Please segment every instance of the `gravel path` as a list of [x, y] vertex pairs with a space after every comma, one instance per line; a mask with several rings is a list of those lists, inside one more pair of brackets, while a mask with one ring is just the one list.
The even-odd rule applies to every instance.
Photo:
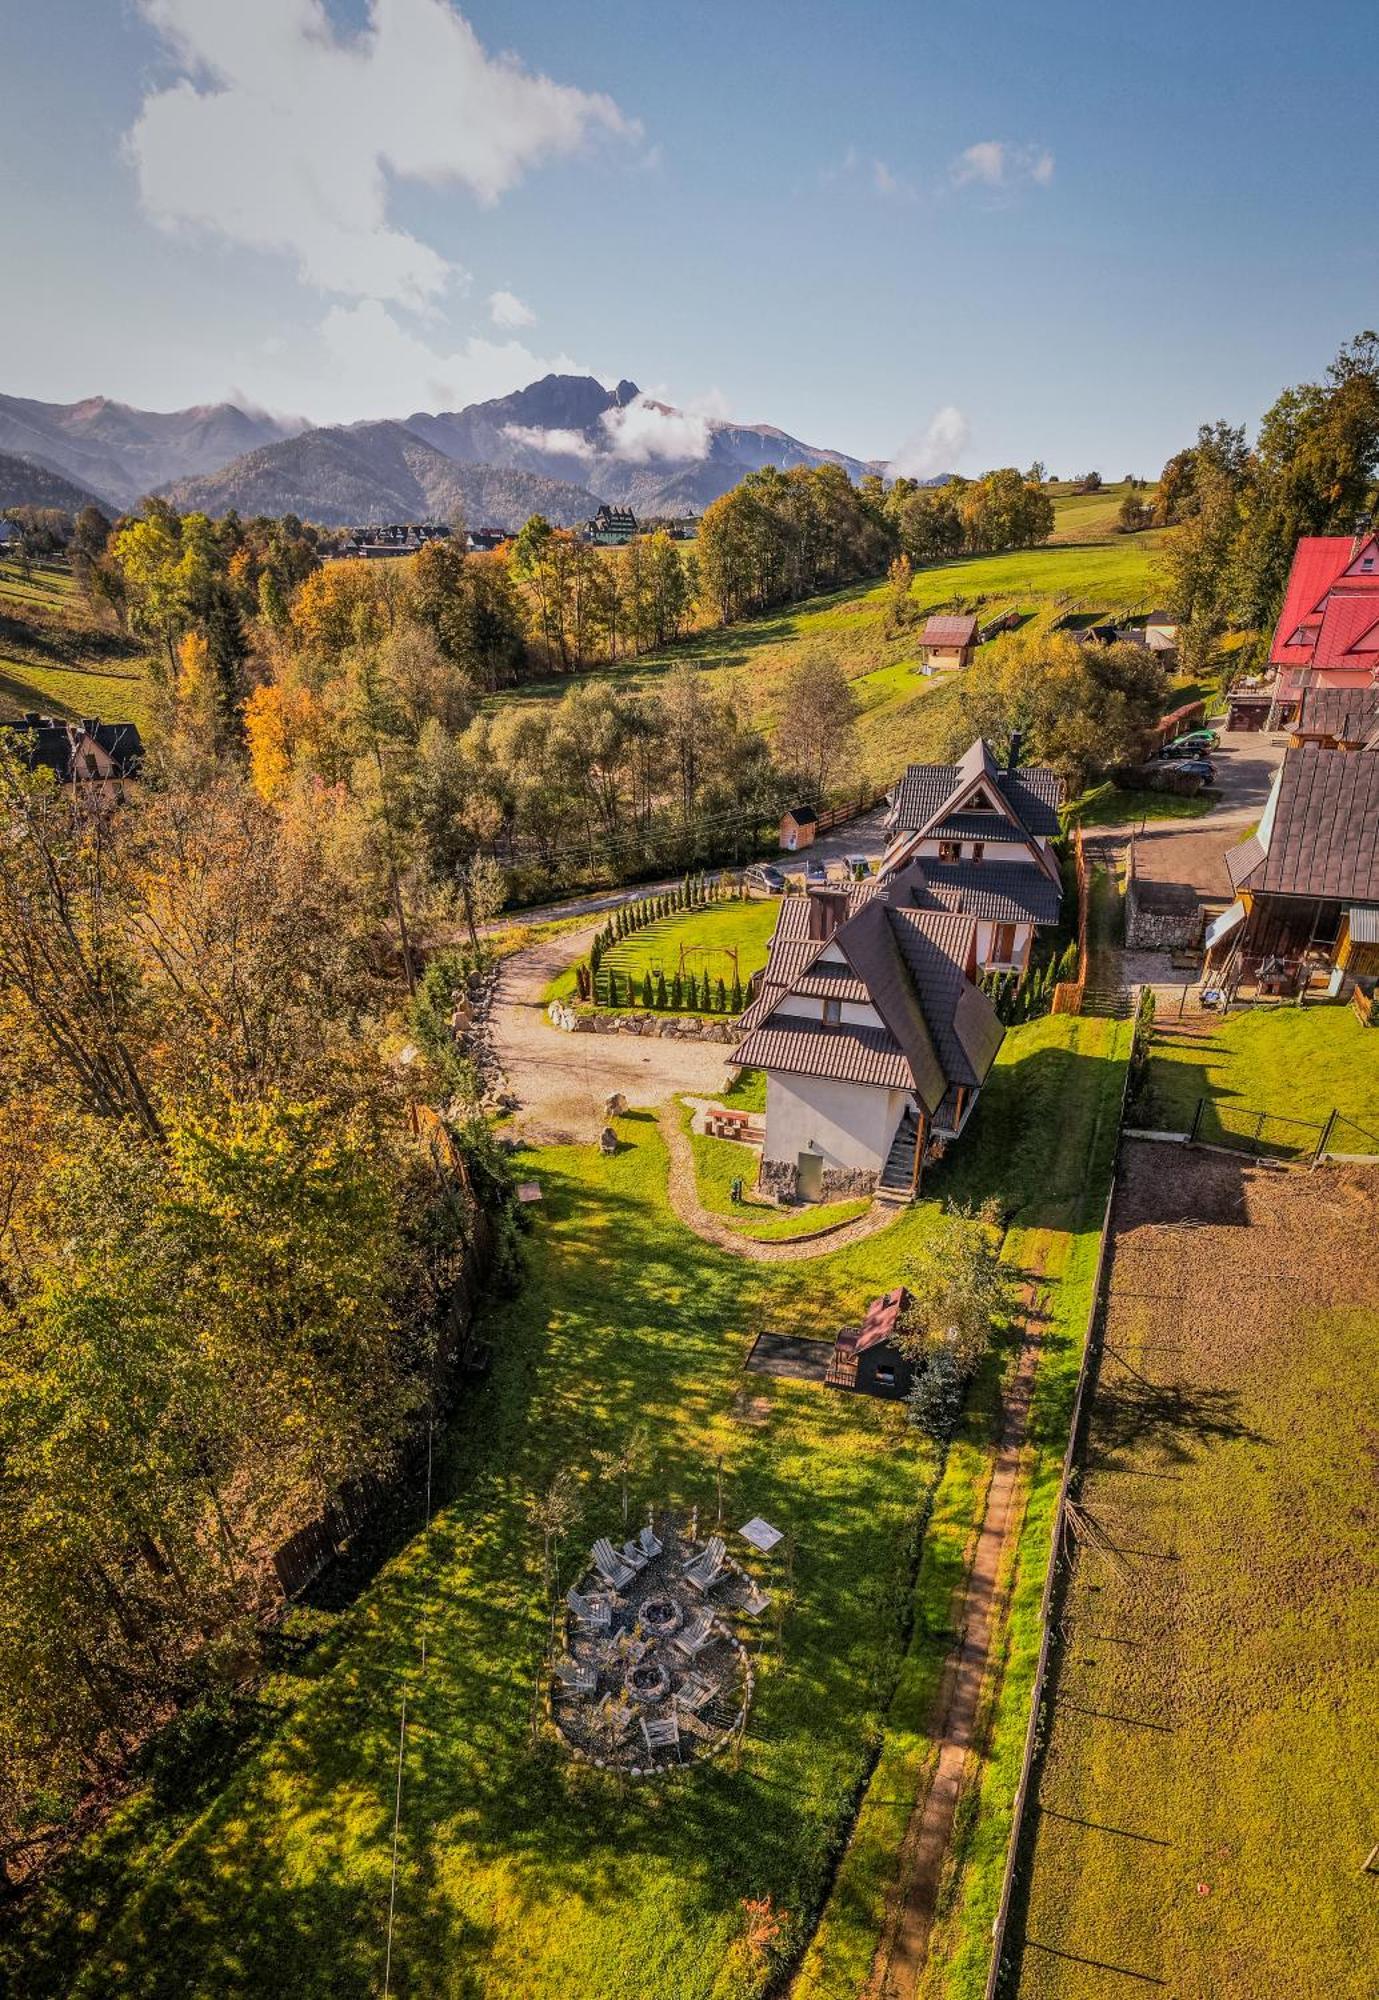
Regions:
[[590, 924], [513, 955], [503, 963], [489, 1016], [491, 1044], [512, 1093], [521, 1102], [513, 1122], [518, 1133], [536, 1143], [584, 1143], [596, 1139], [604, 1123], [603, 1108], [607, 1096], [620, 1091], [631, 1106], [653, 1106], [683, 1091], [716, 1097], [725, 1085], [728, 1044], [610, 1034], [562, 1033], [546, 1020], [542, 996], [556, 975], [587, 952], [598, 925]]
[[875, 1202], [863, 1215], [816, 1236], [762, 1242], [748, 1238], [732, 1228], [726, 1220], [705, 1208], [698, 1197], [690, 1142], [673, 1105], [662, 1112], [659, 1125], [670, 1157], [668, 1200], [675, 1215], [698, 1236], [717, 1247], [751, 1261], [774, 1262], [800, 1261], [830, 1254], [893, 1223], [906, 1210]]

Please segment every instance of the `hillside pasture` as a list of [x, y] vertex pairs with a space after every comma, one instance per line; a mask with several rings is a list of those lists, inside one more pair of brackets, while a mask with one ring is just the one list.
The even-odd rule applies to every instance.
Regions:
[[[911, 1628], [930, 1634], [934, 1581], [914, 1568], [938, 1457], [895, 1406], [741, 1371], [759, 1331], [831, 1335], [899, 1276], [945, 1200], [993, 1194], [1008, 1215], [1037, 1229], [1063, 1229], [1101, 1175], [1120, 1067], [1105, 1024], [1061, 1017], [1009, 1034], [963, 1146], [934, 1174], [925, 1199], [882, 1232], [804, 1264], [753, 1264], [701, 1242], [668, 1212], [665, 1145], [649, 1113], [618, 1120], [619, 1152], [572, 1146], [518, 1155], [518, 1173], [543, 1185], [522, 1289], [486, 1315], [493, 1370], [436, 1438], [433, 1514], [347, 1612], [290, 1611], [272, 1674], [252, 1690], [252, 1739], [132, 1797], [100, 1837], [29, 1906], [0, 1949], [0, 1982], [34, 2000], [262, 1992], [361, 2000], [384, 1983], [400, 1738], [403, 1744], [392, 1990], [486, 2000], [674, 1994], [677, 2000], [748, 2000], [769, 1990], [807, 1941], [883, 1734]], [[726, 1529], [759, 1511], [789, 1538], [758, 1570], [776, 1602], [748, 1635], [760, 1676], [741, 1756], [660, 1784], [628, 1785], [570, 1763], [532, 1729], [536, 1675], [546, 1637], [541, 1537], [531, 1506], [559, 1470], [573, 1474], [579, 1514], [559, 1548], [561, 1588], [578, 1572], [593, 1535], [621, 1529], [619, 1483], [593, 1455], [644, 1432], [649, 1458], [633, 1482], [633, 1510], [696, 1503], [711, 1517], [721, 1476]], [[777, 1964], [745, 1951], [746, 1898], [767, 1899], [783, 1919]]]
[[1185, 1995], [1288, 1995], [1290, 2000], [1357, 2000], [1371, 1992], [1379, 1939], [1379, 1894], [1363, 1864], [1376, 1836], [1372, 1803], [1379, 1788], [1379, 1697], [1372, 1668], [1379, 1604], [1372, 1481], [1379, 1283], [1371, 1250], [1379, 1224], [1379, 1166], [1287, 1172], [1212, 1153], [1175, 1154], [1168, 1172], [1162, 1145], [1125, 1142], [1104, 1338], [1078, 1503], [1096, 1535], [1081, 1546], [1069, 1588], [1045, 1760], [1036, 1795], [1032, 1865], [1012, 1929], [1014, 1974], [1004, 1990], [1026, 2000], [1101, 2000], [1109, 1993], [1159, 1989]]
[[107, 721], [132, 721], [147, 731], [152, 691], [144, 647], [97, 619], [85, 605], [65, 564], [35, 563], [27, 578], [13, 561], [0, 564], [0, 719], [13, 719], [32, 711], [72, 719], [91, 716]]

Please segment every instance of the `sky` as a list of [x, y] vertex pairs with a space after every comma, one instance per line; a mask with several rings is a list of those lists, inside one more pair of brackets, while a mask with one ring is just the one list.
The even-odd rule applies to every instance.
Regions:
[[1285, 383], [1316, 378], [1340, 343], [1379, 321], [1379, 223], [1371, 195], [1378, 52], [1370, 4], [1337, 0], [1321, 14], [1264, 0], [1164, 0], [1136, 9], [1093, 0], [708, 0], [670, 9], [631, 0], [111, 0], [0, 1], [0, 391], [60, 402], [98, 394], [157, 410], [228, 398], [326, 423], [462, 407], [559, 369], [630, 379], [690, 414], [775, 424], [807, 440], [924, 473], [1043, 461], [1052, 473], [1151, 474], [1207, 420], [1255, 421]]

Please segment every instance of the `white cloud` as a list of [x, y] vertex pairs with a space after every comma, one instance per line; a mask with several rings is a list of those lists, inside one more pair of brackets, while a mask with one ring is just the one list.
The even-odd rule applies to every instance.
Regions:
[[488, 303], [493, 324], [505, 329], [515, 329], [528, 327], [536, 323], [537, 314], [510, 290], [500, 289], [489, 295]]
[[1008, 190], [1026, 181], [1044, 187], [1051, 183], [1054, 171], [1053, 153], [1042, 147], [999, 140], [987, 140], [971, 145], [953, 161], [949, 175], [955, 187], [977, 185], [996, 190]]
[[677, 460], [700, 460], [708, 455], [711, 438], [710, 414], [702, 410], [678, 410], [644, 395], [623, 406], [605, 411], [600, 420], [608, 438], [608, 448], [613, 456], [628, 462], [645, 464], [658, 459]]
[[834, 164], [822, 168], [819, 173], [819, 184], [826, 187], [847, 183], [861, 183], [881, 199], [911, 201], [917, 199], [917, 190], [912, 182], [879, 157], [863, 157], [855, 146], [850, 145]]
[[513, 442], [543, 452], [588, 459], [596, 455], [596, 443], [581, 430], [560, 428], [543, 428], [539, 426], [507, 425], [502, 433]]
[[[438, 350], [408, 330], [379, 301], [367, 300], [351, 306], [332, 306], [320, 328], [328, 352], [330, 393], [337, 420], [400, 416], [417, 409], [448, 410], [509, 393], [551, 372], [585, 374], [592, 371], [568, 354], [538, 355], [518, 339], [492, 340], [476, 334], [449, 352]], [[317, 413], [317, 421], [330, 421], [324, 413]]]
[[957, 461], [969, 442], [970, 427], [964, 414], [955, 405], [941, 407], [934, 415], [925, 430], [908, 438], [897, 451], [890, 463], [889, 470], [893, 476], [924, 479], [955, 470]]
[[450, 0], [370, 0], [366, 25], [356, 37], [339, 37], [321, 0], [137, 0], [145, 17], [165, 38], [186, 74], [146, 97], [128, 140], [145, 211], [162, 227], [204, 227], [237, 244], [294, 255], [304, 281], [345, 296], [420, 305], [439, 294], [456, 273], [441, 253], [389, 219], [391, 180], [464, 187], [479, 202], [492, 203], [544, 158], [571, 153], [597, 131], [638, 138], [641, 129], [606, 95], [586, 92], [529, 72], [511, 55], [490, 56]]

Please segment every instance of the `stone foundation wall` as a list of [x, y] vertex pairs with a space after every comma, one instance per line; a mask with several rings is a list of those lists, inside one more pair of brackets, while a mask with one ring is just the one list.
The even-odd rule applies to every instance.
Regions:
[[1132, 879], [1127, 888], [1126, 903], [1126, 944], [1130, 949], [1167, 951], [1196, 948], [1201, 942], [1204, 928], [1204, 914], [1192, 890], [1171, 885], [1145, 884]]
[[740, 1040], [742, 1031], [735, 1019], [717, 1019], [671, 1014], [617, 1014], [610, 1012], [583, 1013], [554, 1000], [548, 1008], [548, 1017], [554, 1025], [566, 1032], [617, 1033], [657, 1038], [688, 1039], [731, 1045]]
[[[879, 1177], [877, 1171], [865, 1169], [825, 1168], [822, 1175], [821, 1191], [823, 1201], [848, 1199], [873, 1193]], [[795, 1162], [762, 1159], [757, 1180], [758, 1190], [782, 1202], [794, 1202], [798, 1199], [799, 1171]]]
[[768, 1160], [763, 1158], [760, 1163], [757, 1182], [759, 1190], [779, 1201], [792, 1202], [798, 1197], [798, 1166], [793, 1162]]

